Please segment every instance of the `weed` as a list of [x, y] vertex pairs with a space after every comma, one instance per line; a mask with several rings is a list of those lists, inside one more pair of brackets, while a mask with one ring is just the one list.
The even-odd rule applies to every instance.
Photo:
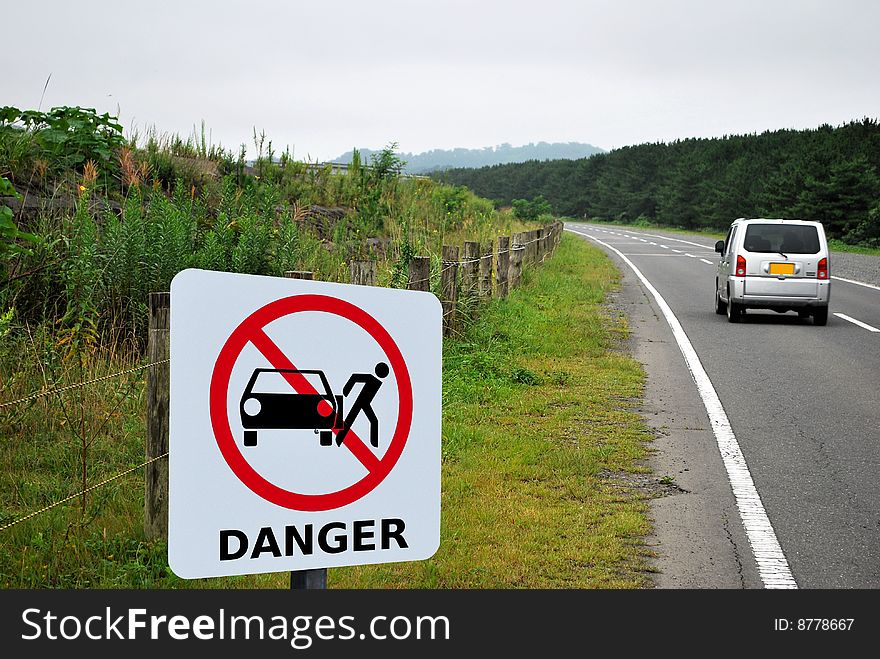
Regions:
[[540, 377], [532, 371], [530, 369], [519, 366], [513, 369], [511, 376], [513, 382], [530, 386], [538, 386], [542, 381]]

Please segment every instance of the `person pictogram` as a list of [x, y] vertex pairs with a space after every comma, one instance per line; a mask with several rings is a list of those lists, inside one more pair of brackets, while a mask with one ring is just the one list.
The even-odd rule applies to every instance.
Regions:
[[349, 408], [349, 412], [344, 421], [342, 430], [336, 435], [337, 445], [342, 444], [347, 434], [351, 429], [358, 415], [362, 412], [370, 423], [370, 444], [374, 447], [378, 447], [379, 421], [371, 404], [382, 384], [382, 380], [389, 374], [389, 366], [384, 362], [379, 362], [374, 369], [375, 375], [368, 373], [355, 373], [349, 379], [343, 389], [343, 396], [348, 396], [356, 383], [363, 383], [362, 388]]

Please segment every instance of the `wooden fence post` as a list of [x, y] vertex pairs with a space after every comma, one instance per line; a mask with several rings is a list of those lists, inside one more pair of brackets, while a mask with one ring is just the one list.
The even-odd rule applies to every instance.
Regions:
[[491, 241], [486, 244], [481, 246], [481, 254], [479, 264], [479, 294], [480, 298], [491, 298], [493, 285], [492, 281], [493, 267], [493, 245]]
[[537, 260], [537, 230], [530, 230], [528, 234], [526, 258], [524, 259], [525, 265], [531, 266], [535, 264]]
[[408, 274], [408, 283], [407, 287], [409, 290], [430, 291], [430, 258], [417, 256], [410, 259]]
[[443, 335], [448, 336], [455, 329], [458, 297], [458, 272], [459, 250], [458, 246], [451, 246], [443, 245], [442, 250], [441, 291], [441, 300], [443, 312]]
[[477, 242], [468, 241], [464, 243], [462, 273], [461, 294], [468, 299], [473, 298], [476, 294], [478, 269], [479, 245]]
[[[311, 569], [291, 571], [289, 586], [291, 590], [310, 589], [327, 589], [327, 568], [317, 568]], [[313, 280], [313, 271], [284, 271], [284, 278], [307, 280]]]
[[168, 460], [160, 457], [168, 452], [169, 422], [170, 366], [167, 361], [170, 357], [170, 292], [159, 292], [149, 294], [149, 313], [147, 355], [148, 363], [156, 365], [147, 370], [147, 438], [145, 452], [147, 460], [155, 460], [145, 466], [145, 488], [144, 531], [147, 539], [167, 539], [168, 523]]
[[510, 257], [508, 281], [508, 286], [511, 290], [515, 288], [519, 285], [521, 277], [524, 257], [526, 249], [523, 244], [528, 233], [515, 233], [513, 237], [513, 243], [511, 248]]
[[377, 269], [376, 262], [371, 260], [364, 261], [350, 261], [350, 271], [351, 283], [360, 285], [375, 286], [376, 282], [376, 271]]
[[496, 287], [497, 297], [502, 299], [507, 297], [508, 291], [508, 283], [510, 247], [510, 238], [507, 236], [499, 236], [498, 241], [497, 266], [496, 269]]

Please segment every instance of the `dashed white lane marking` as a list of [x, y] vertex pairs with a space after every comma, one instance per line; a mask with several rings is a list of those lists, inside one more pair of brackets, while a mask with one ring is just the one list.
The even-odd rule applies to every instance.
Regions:
[[835, 311], [834, 315], [840, 318], [856, 325], [871, 332], [876, 332], [880, 333], [880, 329], [841, 313], [836, 313]]
[[687, 257], [692, 258], [696, 258], [696, 256], [695, 255], [688, 253], [683, 254]]
[[662, 245], [658, 245], [662, 248], [667, 249], [671, 249], [668, 246], [664, 245], [660, 244]]
[[873, 289], [880, 290], [880, 286], [877, 286], [870, 284], [854, 280], [844, 278], [836, 276], [832, 276], [831, 278], [853, 284]]
[[682, 252], [682, 250], [679, 250], [672, 248], [671, 247], [671, 251], [677, 253], [681, 254]]
[[704, 258], [700, 258], [699, 260], [705, 263], [710, 265], [714, 265], [713, 262]]
[[665, 300], [631, 260], [614, 247], [591, 235], [569, 229], [573, 232], [591, 239], [618, 254], [631, 269], [654, 298], [670, 327], [693, 377], [709, 417], [736, 502], [738, 510], [758, 567], [759, 574], [766, 588], [782, 588], [795, 589], [797, 585], [760, 498], [742, 452], [720, 400], [697, 354], [680, 323]]
[[651, 234], [641, 234], [643, 235], [653, 237], [662, 238], [665, 240], [675, 241], [700, 247], [707, 249], [713, 249], [713, 247], [698, 243], [686, 240], [674, 238], [673, 237]]
[[[638, 235], [646, 236], [651, 237], [661, 238], [667, 241], [679, 242], [703, 248], [704, 249], [714, 251], [714, 245], [710, 246], [682, 239], [674, 238], [670, 236], [665, 236], [657, 234], [639, 233]], [[586, 227], [581, 227], [579, 228], [583, 229]]]
[[649, 244], [656, 246], [657, 244], [656, 242], [650, 241]]

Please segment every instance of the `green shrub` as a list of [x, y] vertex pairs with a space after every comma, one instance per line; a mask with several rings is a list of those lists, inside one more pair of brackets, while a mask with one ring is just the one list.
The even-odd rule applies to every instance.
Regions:
[[0, 125], [22, 127], [32, 135], [42, 157], [49, 163], [50, 168], [57, 172], [68, 170], [80, 171], [89, 159], [102, 168], [104, 172], [118, 173], [118, 165], [116, 160], [117, 150], [126, 144], [122, 131], [122, 126], [117, 122], [117, 118], [107, 113], [100, 115], [93, 109], [67, 106], [53, 108], [47, 112], [32, 110], [22, 111], [13, 107], [7, 106], [0, 109]]

